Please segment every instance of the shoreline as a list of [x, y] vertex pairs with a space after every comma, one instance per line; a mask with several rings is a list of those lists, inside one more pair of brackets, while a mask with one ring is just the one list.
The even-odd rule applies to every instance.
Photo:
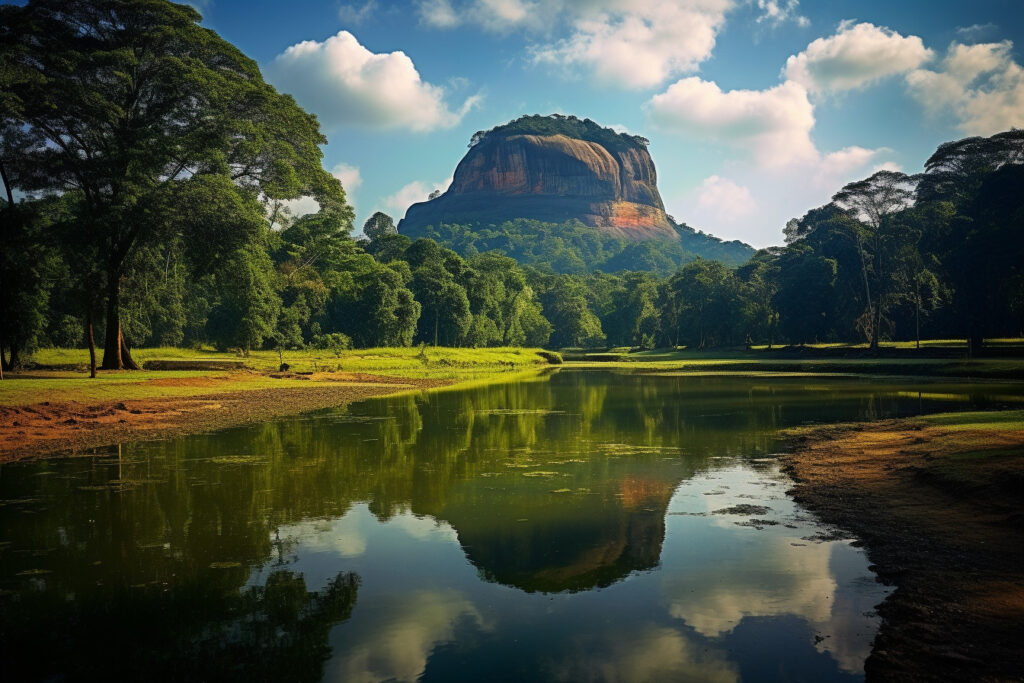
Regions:
[[164, 439], [207, 432], [342, 406], [360, 400], [390, 396], [412, 391], [424, 391], [462, 383], [452, 379], [360, 375], [355, 378], [334, 379], [309, 385], [243, 389], [231, 389], [232, 378], [195, 378], [200, 381], [220, 381], [224, 390], [189, 395], [153, 397], [121, 400], [45, 401], [16, 406], [0, 406], [0, 463], [56, 455], [67, 456], [117, 444]]
[[1023, 674], [1019, 644], [1024, 641], [1024, 411], [1004, 411], [987, 413], [963, 413], [787, 430], [787, 449], [781, 456], [783, 468], [796, 482], [789, 494], [828, 523], [852, 533], [862, 542], [880, 580], [897, 588], [877, 609], [883, 620], [865, 667], [868, 680], [934, 681], [1018, 681]]

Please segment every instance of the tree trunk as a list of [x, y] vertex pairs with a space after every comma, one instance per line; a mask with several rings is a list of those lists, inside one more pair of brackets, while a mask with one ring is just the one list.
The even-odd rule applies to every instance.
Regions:
[[968, 338], [968, 352], [969, 356], [973, 357], [981, 355], [983, 350], [983, 334], [978, 326], [971, 329]]
[[[866, 303], [868, 310], [868, 319], [874, 324], [874, 307], [871, 295], [868, 273], [866, 265], [866, 256], [862, 241], [857, 237], [857, 246], [862, 268], [862, 276], [865, 289], [866, 299]], [[877, 329], [869, 330], [870, 336], [869, 341], [872, 349], [877, 349]]]
[[921, 308], [920, 295], [918, 295], [915, 302], [916, 303], [915, 310], [915, 327], [916, 349], [920, 351], [920, 310]]
[[879, 349], [879, 340], [881, 324], [881, 308], [880, 305], [873, 308], [873, 321], [872, 325], [873, 327], [871, 345], [872, 350], [877, 353]]
[[87, 314], [86, 332], [90, 356], [90, 378], [96, 378], [96, 353], [93, 326], [92, 314], [90, 310]]
[[115, 272], [110, 274], [110, 283], [108, 291], [106, 329], [104, 344], [104, 354], [101, 368], [107, 370], [120, 370], [125, 369], [138, 370], [139, 366], [131, 358], [129, 346], [124, 338], [120, 323], [119, 310], [119, 300], [120, 274]]

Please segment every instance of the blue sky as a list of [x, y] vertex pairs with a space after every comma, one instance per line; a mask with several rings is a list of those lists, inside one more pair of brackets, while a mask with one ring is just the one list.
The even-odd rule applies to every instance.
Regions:
[[917, 171], [939, 142], [1024, 125], [1024, 78], [1020, 48], [1024, 43], [1024, 3], [1020, 0], [677, 0], [351, 0], [195, 0], [205, 23], [259, 62], [268, 80], [317, 114], [328, 137], [324, 164], [344, 181], [360, 225], [376, 209], [401, 219], [408, 205], [447, 183], [473, 132], [498, 125], [523, 114], [570, 113], [646, 136], [659, 173], [659, 186], [670, 214], [694, 227], [761, 246], [780, 243], [784, 221], [826, 201], [839, 186], [881, 167]]

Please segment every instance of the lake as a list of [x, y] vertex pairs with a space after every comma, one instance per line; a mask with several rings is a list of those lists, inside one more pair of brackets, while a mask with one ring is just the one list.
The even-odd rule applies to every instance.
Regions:
[[878, 622], [875, 609], [890, 590], [877, 582], [857, 541], [822, 525], [785, 495], [790, 484], [775, 460], [778, 429], [802, 424], [883, 418], [959, 409], [995, 407], [1021, 401], [1020, 387], [997, 383], [813, 376], [699, 376], [567, 369], [483, 385], [365, 401], [344, 408], [199, 436], [106, 449], [92, 456], [19, 462], [0, 468], [0, 672], [4, 680], [61, 679], [372, 681], [693, 681], [860, 680]]

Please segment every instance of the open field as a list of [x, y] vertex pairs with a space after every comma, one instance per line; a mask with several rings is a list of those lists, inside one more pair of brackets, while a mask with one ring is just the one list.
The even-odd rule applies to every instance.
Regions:
[[[200, 432], [334, 406], [371, 397], [482, 380], [511, 373], [533, 371], [548, 364], [534, 349], [458, 349], [430, 348], [423, 357], [417, 349], [374, 349], [321, 354], [292, 352], [285, 355], [290, 371], [279, 373], [277, 353], [260, 351], [243, 360], [248, 367], [231, 370], [155, 371], [101, 371], [91, 380], [82, 365], [88, 353], [80, 350], [47, 350], [37, 354], [36, 364], [65, 369], [40, 369], [8, 374], [0, 386], [0, 459], [95, 447], [108, 444], [165, 437], [172, 434]], [[224, 361], [234, 355], [176, 349], [139, 349], [134, 355], [138, 362], [158, 360]]]
[[[283, 357], [292, 372], [311, 372], [315, 369], [350, 372], [368, 372], [424, 378], [456, 378], [466, 371], [482, 371], [536, 363], [539, 349], [521, 348], [484, 348], [480, 349], [427, 347], [422, 357], [419, 348], [381, 348], [346, 350], [336, 354], [327, 350], [308, 349], [297, 351], [285, 351]], [[186, 349], [173, 347], [134, 349], [131, 356], [145, 369], [146, 361], [167, 360], [240, 362], [249, 368], [262, 371], [277, 371], [280, 363], [277, 351], [252, 351], [245, 357], [229, 352], [220, 352], [210, 349]], [[87, 349], [51, 349], [38, 350], [31, 358], [31, 364], [45, 368], [74, 369], [86, 370], [89, 358]]]
[[792, 452], [783, 457], [786, 467], [797, 482], [793, 496], [825, 519], [862, 539], [881, 579], [898, 588], [878, 609], [884, 620], [867, 665], [868, 676], [883, 680], [1019, 680], [1019, 644], [1024, 641], [1024, 477], [1024, 411], [952, 413], [855, 425], [833, 425], [790, 430]]

